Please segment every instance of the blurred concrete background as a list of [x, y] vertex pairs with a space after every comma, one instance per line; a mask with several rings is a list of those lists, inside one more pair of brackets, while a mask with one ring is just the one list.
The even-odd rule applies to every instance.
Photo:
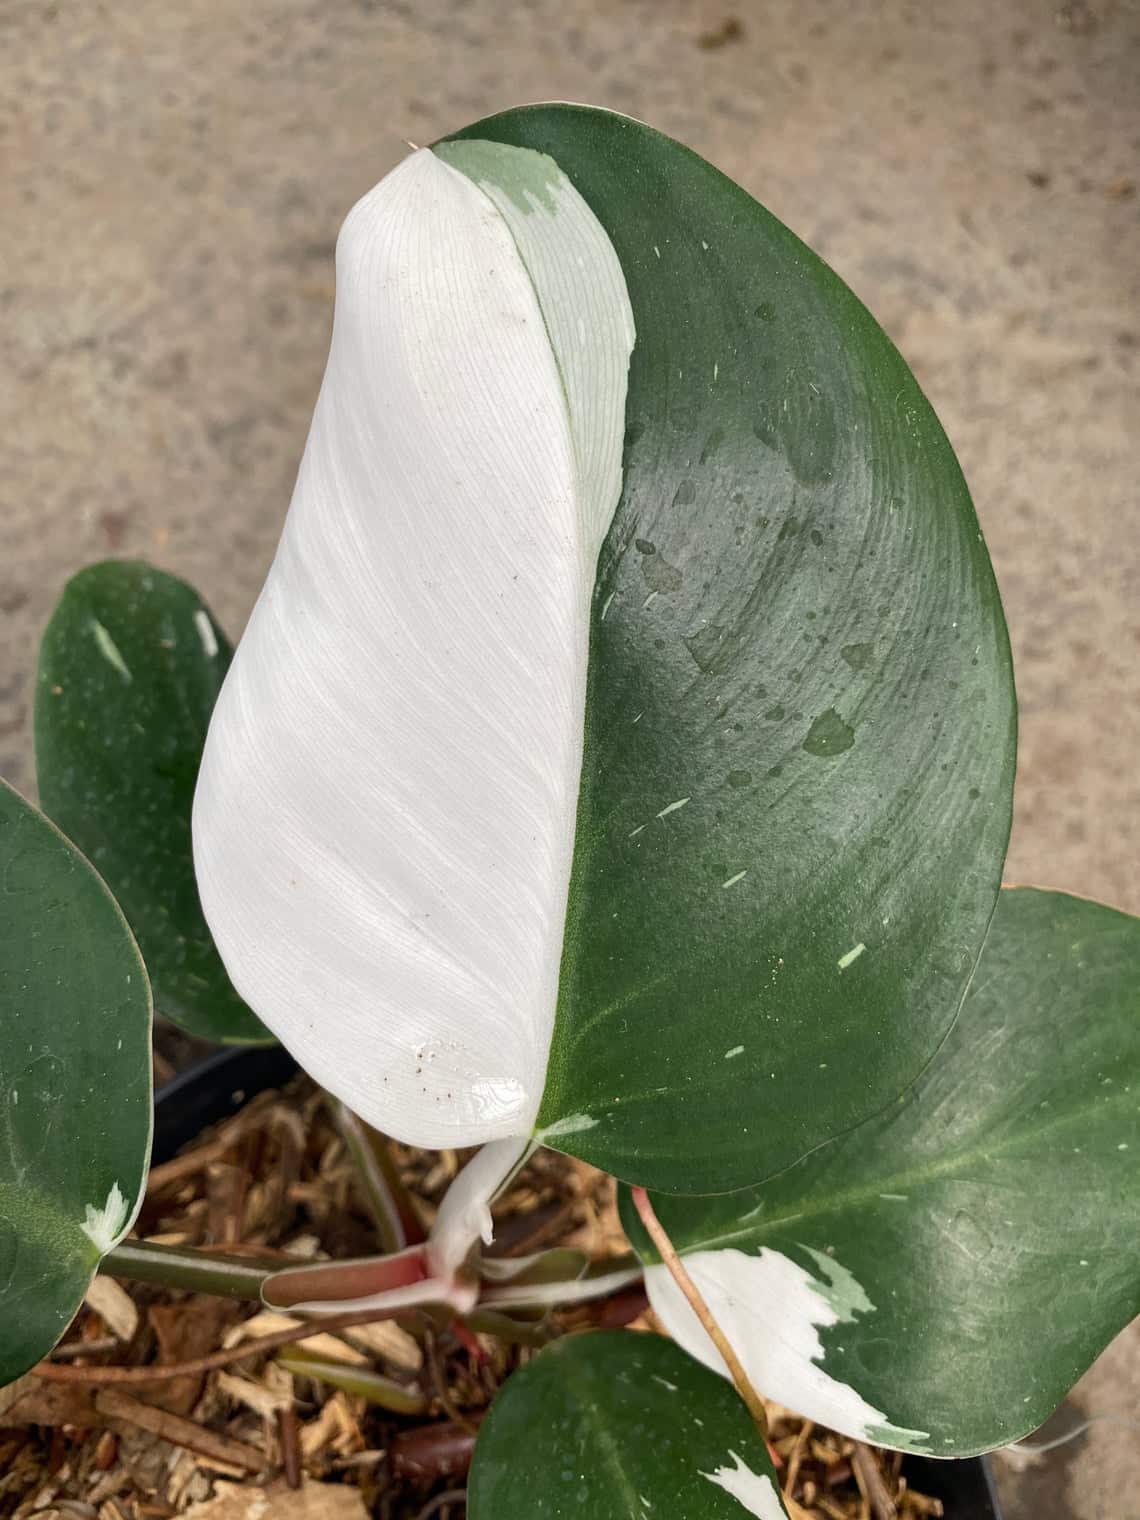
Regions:
[[[37, 635], [66, 576], [105, 555], [144, 555], [194, 581], [236, 636], [263, 576], [282, 520], [324, 362], [331, 316], [333, 242], [343, 214], [406, 150], [495, 109], [535, 98], [585, 99], [637, 115], [691, 145], [752, 191], [834, 265], [895, 337], [937, 408], [963, 461], [1002, 586], [1016, 654], [1022, 719], [1017, 815], [1007, 877], [1069, 888], [1140, 912], [1140, 531], [1137, 515], [1140, 6], [1127, 1], [858, 0], [467, 0], [148, 0], [141, 4], [0, 0], [0, 774], [30, 789], [30, 714]], [[1000, 1464], [1010, 1520], [1140, 1516], [1140, 1437], [1105, 1424], [1025, 1474]], [[1061, 1428], [1083, 1411], [1138, 1415], [1140, 1346], [1133, 1327], [1078, 1389]]]

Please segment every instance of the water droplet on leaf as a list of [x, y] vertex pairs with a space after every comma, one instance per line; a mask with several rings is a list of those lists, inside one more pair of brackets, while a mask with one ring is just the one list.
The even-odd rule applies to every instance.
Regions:
[[850, 644], [842, 647], [840, 651], [842, 658], [853, 670], [860, 671], [866, 668], [870, 661], [873, 650], [873, 644], [869, 642]]
[[814, 720], [802, 745], [803, 750], [814, 756], [828, 758], [836, 756], [851, 748], [855, 741], [855, 729], [845, 722], [835, 708], [829, 708]]

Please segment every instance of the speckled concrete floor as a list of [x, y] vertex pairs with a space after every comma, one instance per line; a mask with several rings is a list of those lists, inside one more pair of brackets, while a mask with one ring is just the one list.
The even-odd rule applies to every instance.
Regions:
[[[103, 554], [145, 555], [193, 580], [238, 633], [275, 543], [323, 365], [331, 312], [333, 240], [344, 210], [404, 152], [404, 146], [526, 98], [584, 98], [641, 116], [693, 146], [743, 183], [835, 265], [899, 342], [941, 414], [969, 477], [1005, 597], [1018, 665], [1022, 757], [1009, 878], [1063, 886], [1140, 911], [1140, 540], [1136, 508], [1138, 197], [1140, 9], [1126, 0], [829, 3], [825, 0], [537, 0], [522, 6], [498, 0], [150, 0], [145, 4], [0, 0], [0, 343], [3, 347], [0, 395], [0, 773], [29, 786], [31, 676], [38, 632], [66, 575]], [[1103, 1427], [1072, 1449], [1047, 1483], [1006, 1475], [1011, 1517], [1140, 1515], [1138, 1441]], [[1121, 1340], [1076, 1396], [1080, 1408], [1137, 1413], [1140, 1385], [1135, 1340]]]

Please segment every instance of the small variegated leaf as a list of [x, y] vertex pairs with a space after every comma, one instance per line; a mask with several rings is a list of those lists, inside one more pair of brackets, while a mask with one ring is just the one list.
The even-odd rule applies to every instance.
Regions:
[[680, 1520], [784, 1520], [786, 1513], [768, 1452], [743, 1404], [731, 1389], [671, 1343], [653, 1334], [602, 1332], [564, 1338], [543, 1351], [509, 1379], [494, 1402], [477, 1441], [468, 1490], [470, 1520]]

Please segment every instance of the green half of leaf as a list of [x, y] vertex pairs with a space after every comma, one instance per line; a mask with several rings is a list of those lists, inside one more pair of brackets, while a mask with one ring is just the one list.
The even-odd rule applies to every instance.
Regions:
[[[1140, 919], [1065, 894], [1021, 888], [1003, 891], [975, 979], [954, 1032], [915, 1087], [892, 1108], [759, 1188], [720, 1198], [656, 1198], [657, 1212], [763, 1393], [849, 1434], [942, 1456], [970, 1455], [1021, 1437], [1044, 1420], [1112, 1336], [1140, 1309], [1136, 1246], [1140, 1230]], [[716, 1356], [658, 1266], [648, 1266], [651, 1297], [670, 1328], [696, 1355]], [[621, 1213], [632, 1242], [648, 1264], [658, 1260], [626, 1195]], [[825, 1090], [831, 1069], [818, 1073], [817, 1086]]]
[[1010, 821], [1016, 714], [1008, 642], [992, 571], [962, 475], [941, 427], [902, 358], [859, 301], [820, 260], [745, 192], [688, 150], [630, 119], [575, 106], [537, 106], [481, 121], [435, 151], [492, 191], [524, 251], [531, 193], [491, 142], [545, 153], [588, 203], [618, 254], [635, 320], [621, 499], [601, 552], [593, 605], [582, 775], [557, 1014], [539, 1123], [547, 1141], [628, 1179], [678, 1192], [739, 1187], [780, 1170], [889, 1103], [924, 1066], [954, 1020], [994, 906]]
[[196, 1036], [224, 1042], [269, 1042], [269, 1033], [232, 988], [202, 915], [193, 868], [190, 823], [193, 794], [210, 716], [230, 659], [230, 646], [206, 606], [189, 585], [142, 562], [106, 561], [82, 571], [67, 584], [41, 644], [35, 718], [37, 773], [43, 809], [92, 860], [117, 897], [145, 956], [159, 1011]]
[[145, 970], [126, 923], [102, 881], [88, 863], [41, 814], [0, 781], [0, 1322], [0, 1385], [12, 1381], [50, 1350], [76, 1311], [99, 1259], [126, 1233], [144, 1188], [151, 1136], [150, 994]]
[[630, 1332], [604, 1332], [566, 1338], [549, 1347], [508, 1380], [480, 1431], [469, 1482], [468, 1503], [471, 1520], [650, 1520], [742, 1520], [745, 1515], [780, 1520], [785, 1514], [766, 1447], [744, 1407], [731, 1388], [662, 1337]]

